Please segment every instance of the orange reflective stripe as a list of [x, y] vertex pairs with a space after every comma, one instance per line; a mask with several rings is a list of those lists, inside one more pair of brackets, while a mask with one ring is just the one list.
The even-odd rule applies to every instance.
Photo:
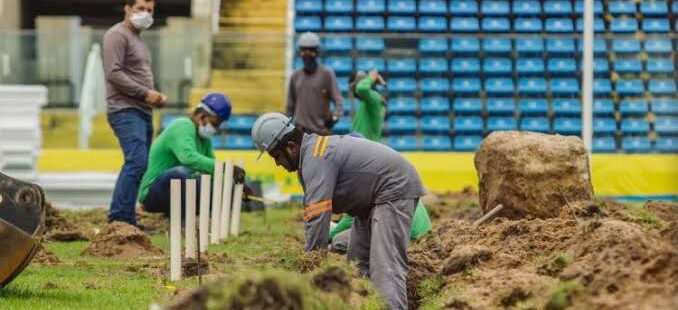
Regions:
[[325, 138], [321, 147], [320, 148], [320, 152], [319, 156], [322, 157], [323, 157], [327, 148], [327, 144], [328, 144], [329, 137], [325, 137]]
[[304, 220], [309, 220], [317, 216], [327, 212], [331, 212], [332, 210], [332, 206], [330, 205], [327, 206], [310, 212], [306, 212], [308, 213], [304, 215]]
[[320, 136], [316, 141], [313, 151], [313, 156], [318, 156], [319, 146], [320, 146], [322, 141], [324, 137]]
[[324, 206], [328, 204], [331, 204], [332, 199], [330, 198], [307, 206], [303, 209], [306, 211], [309, 211], [316, 208], [320, 206]]

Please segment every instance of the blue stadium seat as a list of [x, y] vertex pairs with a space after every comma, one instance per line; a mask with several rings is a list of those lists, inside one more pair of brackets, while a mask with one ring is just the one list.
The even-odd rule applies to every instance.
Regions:
[[449, 11], [452, 16], [463, 16], [474, 15], [478, 14], [478, 1], [461, 0], [463, 1], [449, 1]]
[[[672, 52], [672, 48], [670, 39], [647, 39], [644, 44], [644, 49], [647, 53], [656, 54], [666, 54]], [[678, 3], [677, 0], [674, 4]]]
[[573, 14], [573, 9], [570, 1], [544, 1], [544, 5], [543, 10], [545, 15], [550, 16], [567, 16]]
[[610, 80], [609, 79], [605, 79], [596, 78], [593, 82], [593, 91], [594, 95], [600, 95], [609, 96], [612, 91], [612, 85]]
[[438, 32], [446, 32], [448, 28], [447, 18], [443, 17], [439, 17], [428, 16], [424, 17], [420, 17], [418, 23], [418, 30], [421, 32], [435, 33]]
[[672, 11], [674, 15], [677, 14], [678, 14], [678, 2], [676, 1], [674, 1], [672, 5]]
[[546, 82], [544, 78], [520, 78], [518, 82], [518, 92], [520, 93], [532, 95], [539, 95], [544, 96], [547, 89]]
[[612, 48], [613, 52], [623, 54], [630, 54], [639, 53], [641, 49], [640, 46], [640, 41], [635, 39], [614, 39], [612, 42]]
[[594, 118], [593, 121], [593, 131], [595, 135], [602, 135], [615, 134], [616, 132], [616, 120], [613, 118]]
[[635, 14], [636, 12], [636, 6], [635, 2], [631, 1], [625, 1], [627, 0], [623, 1], [612, 1], [608, 3], [608, 9], [611, 14], [616, 15], [631, 14]]
[[353, 65], [351, 57], [327, 57], [323, 63], [335, 71], [335, 73], [341, 74], [345, 74], [349, 73], [353, 71]]
[[480, 63], [479, 59], [475, 58], [453, 58], [451, 66], [451, 71], [453, 74], [464, 75], [477, 75], [480, 71]]
[[573, 39], [547, 39], [546, 44], [546, 51], [552, 54], [573, 54], [575, 51], [575, 44]]
[[643, 100], [636, 100], [626, 99], [621, 101], [619, 109], [622, 116], [644, 116], [648, 111], [648, 105], [647, 101]]
[[253, 125], [257, 118], [257, 116], [247, 115], [232, 115], [228, 121], [229, 122], [224, 122], [227, 131], [229, 132], [250, 133]]
[[225, 147], [228, 149], [244, 150], [249, 149], [254, 149], [254, 145], [252, 139], [250, 135], [226, 135]]
[[212, 146], [214, 150], [223, 149], [227, 148], [226, 147], [226, 144], [225, 139], [223, 136], [219, 135], [215, 135], [211, 137]]
[[633, 33], [638, 31], [638, 21], [634, 18], [619, 18], [613, 19], [610, 23], [610, 32], [615, 33]]
[[325, 31], [332, 32], [348, 32], [353, 30], [353, 18], [348, 16], [326, 16], [324, 23], [324, 27]]
[[356, 49], [361, 52], [367, 52], [380, 53], [384, 51], [385, 47], [385, 43], [383, 38], [373, 38], [358, 37], [356, 40]]
[[494, 131], [498, 131], [517, 130], [518, 128], [516, 119], [512, 117], [489, 117], [487, 123], [487, 130], [491, 132]]
[[555, 99], [553, 102], [553, 110], [556, 116], [580, 116], [582, 112], [581, 102], [577, 99]]
[[514, 31], [521, 33], [538, 33], [542, 31], [542, 23], [541, 19], [537, 18], [518, 18], [514, 20]]
[[347, 134], [351, 131], [352, 123], [352, 119], [349, 117], [343, 117], [336, 123], [332, 130], [335, 134]]
[[486, 102], [487, 112], [491, 115], [513, 115], [516, 108], [513, 98], [497, 98], [489, 97]]
[[423, 151], [448, 151], [452, 149], [452, 144], [449, 135], [445, 135], [443, 136], [423, 136], [422, 141]]
[[416, 0], [388, 0], [388, 10], [389, 14], [396, 15], [410, 15], [416, 13]]
[[550, 125], [548, 119], [544, 117], [523, 117], [520, 121], [520, 130], [525, 131], [543, 132], [544, 133], [550, 132]]
[[393, 98], [390, 98], [387, 103], [387, 110], [389, 114], [400, 115], [412, 115], [416, 113], [417, 107], [417, 103], [415, 98], [409, 97], [397, 97]]
[[416, 91], [417, 85], [415, 79], [411, 78], [391, 78], [389, 81], [389, 86], [388, 91], [391, 93], [411, 93]]
[[450, 129], [450, 119], [446, 116], [425, 116], [421, 118], [421, 129], [424, 134], [430, 133], [449, 133]]
[[162, 117], [161, 125], [161, 129], [167, 128], [171, 122], [178, 118], [182, 116], [183, 115], [175, 114], [164, 114]]
[[322, 5], [322, 1], [314, 0], [299, 0], [295, 2], [295, 9], [297, 13], [304, 14], [309, 14], [318, 13], [322, 12], [323, 9]]
[[631, 152], [646, 153], [651, 151], [651, 145], [649, 139], [645, 137], [624, 137], [622, 140], [622, 150], [626, 152]]
[[452, 17], [450, 23], [450, 30], [453, 32], [479, 32], [480, 28], [478, 19], [473, 17]]
[[[599, 18], [595, 18], [594, 21], [594, 32], [597, 33], [601, 33], [605, 32], [605, 25], [603, 19]], [[583, 18], [578, 18], [576, 21], [576, 31], [578, 32], [582, 32], [583, 30]]]
[[453, 100], [453, 109], [456, 115], [479, 115], [483, 112], [483, 107], [480, 99], [476, 98], [458, 98]]
[[457, 133], [481, 133], [483, 130], [483, 121], [481, 117], [477, 116], [468, 116], [466, 117], [460, 116], [455, 118], [454, 123], [454, 131]]
[[418, 149], [416, 138], [413, 136], [390, 136], [385, 139], [386, 144], [392, 148], [397, 151], [414, 151]]
[[326, 37], [323, 41], [323, 50], [330, 53], [335, 52], [347, 52], [353, 49], [353, 43], [352, 38], [344, 37]]
[[592, 143], [593, 141], [593, 152], [598, 153], [612, 153], [616, 151], [616, 142], [614, 137], [594, 137]]
[[544, 43], [543, 39], [533, 38], [520, 38], [515, 40], [515, 48], [518, 53], [525, 54], [533, 54], [531, 53], [540, 54], [544, 51]]
[[[482, 20], [482, 32], [504, 33], [509, 32], [511, 28], [510, 22], [508, 18], [487, 18], [487, 17]], [[482, 3], [487, 3], [486, 1]]]
[[483, 72], [487, 75], [504, 75], [512, 73], [512, 63], [510, 58], [486, 58], [483, 62]]
[[627, 135], [641, 135], [639, 134], [645, 135], [649, 132], [650, 128], [650, 124], [646, 120], [638, 118], [622, 118], [620, 129], [621, 127], [622, 134]]
[[521, 58], [517, 60], [516, 67], [516, 72], [520, 75], [541, 75], [545, 72], [543, 59], [539, 58]]
[[388, 118], [386, 122], [386, 126], [390, 134], [391, 133], [413, 133], [417, 130], [418, 122], [417, 118], [413, 116], [393, 116]]
[[447, 5], [446, 1], [442, 0], [420, 0], [419, 3], [418, 10], [419, 14], [426, 15], [446, 15], [448, 11]]
[[521, 115], [546, 115], [548, 111], [548, 107], [547, 103], [545, 99], [521, 99], [519, 102], [520, 111]]
[[[594, 15], [602, 15], [604, 11], [602, 1], [594, 1]], [[584, 1], [582, 0], [577, 0], [575, 3], [575, 13], [578, 15], [582, 15], [584, 10]]]
[[551, 74], [555, 75], [572, 74], [576, 72], [577, 68], [577, 64], [575, 59], [571, 58], [553, 58], [548, 61], [548, 69]]
[[643, 31], [650, 33], [667, 33], [671, 31], [669, 24], [669, 20], [666, 18], [648, 18], [643, 20], [642, 27]]
[[295, 32], [319, 31], [322, 29], [322, 25], [320, 17], [314, 16], [297, 16], [294, 21]]
[[648, 86], [648, 91], [654, 95], [676, 95], [676, 81], [673, 79], [654, 79], [649, 81]]
[[454, 149], [460, 151], [475, 151], [478, 147], [482, 141], [482, 136], [456, 136], [454, 139]]
[[[594, 39], [594, 54], [604, 54], [608, 52], [606, 40], [604, 39]], [[578, 40], [578, 51], [581, 52], [583, 51], [583, 40]], [[581, 30], [576, 30], [579, 31]]]
[[606, 116], [613, 115], [615, 111], [615, 106], [612, 100], [610, 99], [594, 99], [593, 106], [593, 114], [599, 116]]
[[418, 49], [420, 53], [429, 54], [444, 53], [448, 51], [448, 40], [444, 38], [424, 38], [419, 40]]
[[354, 113], [359, 110], [360, 106], [360, 104], [359, 100], [349, 100], [348, 98], [344, 98], [343, 110], [343, 114], [346, 115], [351, 115], [353, 111], [353, 113]]
[[383, 32], [385, 28], [384, 22], [384, 18], [380, 16], [358, 16], [356, 22], [355, 30], [361, 32]]
[[628, 80], [618, 80], [615, 86], [617, 93], [621, 95], [642, 95], [645, 90], [642, 80], [638, 79], [630, 79]]
[[617, 72], [622, 74], [631, 73], [637, 74], [641, 72], [642, 70], [642, 65], [639, 59], [617, 59], [614, 63], [614, 67]]
[[453, 78], [452, 89], [453, 93], [458, 94], [476, 94], [481, 91], [481, 84], [479, 79], [475, 78]]
[[416, 32], [416, 21], [414, 17], [408, 16], [392, 16], [388, 18], [387, 25], [387, 30], [393, 32]]
[[474, 54], [480, 51], [479, 44], [479, 40], [476, 38], [461, 38], [457, 39], [451, 39], [451, 51], [454, 53], [472, 53]]
[[555, 118], [553, 128], [556, 133], [564, 135], [580, 135], [582, 128], [582, 123], [580, 118]]
[[503, 54], [512, 52], [512, 48], [511, 39], [505, 38], [483, 38], [483, 43], [482, 50], [487, 54]]
[[420, 80], [419, 88], [421, 92], [425, 94], [440, 93], [448, 93], [450, 85], [449, 84], [449, 80], [445, 78], [424, 78]]
[[[595, 58], [594, 61], [594, 74], [604, 74], [609, 73], [610, 69], [608, 60], [604, 58]], [[581, 63], [580, 65], [580, 70], [581, 68]]]
[[648, 73], [653, 74], [668, 74], [673, 73], [674, 69], [674, 64], [672, 58], [652, 58], [647, 60], [646, 69]]
[[448, 113], [450, 109], [450, 103], [448, 98], [436, 96], [437, 97], [426, 97], [422, 98], [421, 103], [421, 112], [424, 114], [431, 114]]
[[356, 9], [358, 13], [365, 14], [383, 14], [385, 11], [385, 0], [356, 0]]
[[337, 77], [337, 83], [341, 92], [344, 93], [348, 92], [349, 88], [348, 77]]
[[391, 75], [412, 74], [416, 73], [417, 67], [416, 60], [413, 58], [403, 58], [399, 59], [394, 57], [393, 59], [389, 59], [387, 64], [388, 70]]
[[492, 95], [512, 95], [514, 91], [514, 86], [512, 78], [485, 78], [484, 88], [487, 94], [491, 96]]
[[[656, 141], [656, 150], [663, 153], [678, 153], [678, 137], [658, 137]], [[678, 2], [674, 2], [674, 4], [678, 3]]]
[[340, 14], [351, 13], [353, 10], [353, 1], [351, 0], [325, 0], [325, 11], [329, 14]]
[[423, 58], [419, 60], [419, 72], [424, 74], [443, 73], [447, 72], [449, 69], [447, 59], [443, 58]]
[[493, 1], [482, 1], [481, 6], [481, 13], [486, 16], [508, 16], [510, 13], [510, 8], [509, 1], [500, 1], [497, 0]]
[[652, 111], [657, 115], [678, 115], [678, 99], [670, 98], [654, 98], [652, 101]]
[[576, 79], [572, 78], [554, 78], [550, 80], [550, 89], [551, 93], [555, 96], [564, 95], [574, 95], [578, 94], [580, 90], [579, 85]]
[[361, 57], [356, 59], [356, 66], [355, 64], [356, 69], [368, 72], [372, 70], [385, 71], [385, 63], [383, 58], [377, 57]]
[[541, 5], [540, 1], [528, 0], [518, 0], [516, 1], [512, 1], [512, 12], [517, 16], [535, 16], [541, 14]]
[[[546, 20], [545, 27], [546, 33], [570, 33], [574, 31], [574, 26], [572, 20], [568, 18], [550, 18]], [[550, 3], [549, 1], [545, 3]]]

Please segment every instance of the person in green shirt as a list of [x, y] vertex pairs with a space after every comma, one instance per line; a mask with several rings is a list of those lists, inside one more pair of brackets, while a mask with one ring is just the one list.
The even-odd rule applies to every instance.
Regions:
[[359, 100], [359, 108], [353, 119], [352, 127], [352, 131], [360, 134], [369, 140], [377, 142], [381, 142], [385, 113], [385, 99], [376, 89], [376, 84], [386, 85], [383, 79], [375, 69], [368, 74], [362, 71], [358, 71], [353, 74], [349, 81], [349, 86], [355, 98]]
[[[171, 122], [163, 132], [156, 138], [150, 149], [148, 167], [142, 179], [138, 197], [138, 201], [144, 210], [150, 212], [160, 212], [169, 217], [170, 205], [170, 180], [175, 179], [189, 179], [194, 178], [199, 174], [214, 174], [215, 157], [212, 145], [211, 138], [216, 133], [222, 122], [227, 121], [231, 113], [231, 101], [222, 93], [212, 93], [205, 96], [197, 107], [189, 117], [180, 117]], [[237, 183], [244, 182], [245, 173], [240, 167], [234, 166], [234, 178]], [[200, 179], [196, 177], [199, 189]]]

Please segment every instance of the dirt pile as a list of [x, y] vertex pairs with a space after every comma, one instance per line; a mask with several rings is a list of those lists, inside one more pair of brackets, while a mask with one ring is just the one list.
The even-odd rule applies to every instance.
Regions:
[[65, 217], [55, 208], [48, 202], [46, 205], [45, 230], [44, 236], [46, 240], [55, 241], [74, 241], [89, 240], [85, 233]]
[[643, 208], [653, 213], [662, 220], [668, 222], [673, 222], [678, 221], [678, 203], [673, 202], [651, 201], [647, 201]]
[[206, 275], [209, 271], [209, 265], [208, 261], [203, 258], [200, 262], [196, 259], [190, 258], [185, 258], [182, 264], [182, 273], [184, 277], [191, 277], [198, 276], [199, 274]]
[[506, 131], [491, 133], [481, 144], [476, 152], [474, 160], [479, 179], [480, 205], [484, 214], [499, 204], [505, 205], [499, 215], [514, 219], [529, 218], [546, 218], [558, 216], [561, 207], [571, 202], [582, 200], [593, 201], [593, 190], [591, 184], [587, 152], [580, 138], [526, 132]]
[[101, 256], [119, 258], [128, 258], [149, 257], [162, 255], [162, 251], [151, 244], [150, 238], [139, 229], [126, 223], [120, 222], [114, 222], [104, 226], [98, 234], [94, 236], [89, 245], [83, 252], [83, 254], [97, 256]]
[[47, 249], [41, 244], [38, 247], [38, 252], [34, 256], [31, 263], [35, 265], [59, 265], [63, 262], [52, 252]]

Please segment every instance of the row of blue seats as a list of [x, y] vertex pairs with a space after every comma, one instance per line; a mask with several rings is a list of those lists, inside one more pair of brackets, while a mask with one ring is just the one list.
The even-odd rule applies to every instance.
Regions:
[[[402, 16], [394, 16], [386, 18], [379, 16], [361, 16], [354, 18], [350, 16], [329, 16], [322, 18], [318, 16], [300, 16], [295, 19], [295, 31], [300, 32], [310, 31], [339, 32], [399, 32], [408, 33], [417, 32], [474, 33], [478, 32], [493, 33], [504, 33], [512, 31], [516, 33], [543, 33], [559, 34], [583, 31], [583, 19], [557, 18], [548, 18], [543, 20], [539, 18], [519, 18], [512, 20], [508, 18], [485, 17], [481, 19], [473, 17], [454, 17], [449, 20], [445, 17], [436, 17], [428, 16], [419, 18]], [[594, 21], [594, 32], [609, 32], [618, 34], [633, 33], [640, 31], [648, 33], [668, 33], [678, 28], [678, 22], [672, 29], [668, 18], [646, 18], [640, 22], [633, 18], [619, 18], [611, 20], [606, 28], [604, 20], [597, 17]]]
[[[295, 6], [296, 12], [302, 14], [316, 14], [325, 12], [331, 14], [347, 14], [355, 12], [362, 14], [374, 14], [409, 15], [418, 13], [424, 15], [443, 15], [450, 14], [454, 16], [464, 16], [480, 14], [490, 16], [508, 16], [512, 14], [518, 16], [530, 16], [544, 14], [548, 16], [564, 16], [574, 14], [583, 14], [584, 2], [580, 0], [574, 2], [570, 1], [543, 1], [529, 0], [507, 1], [483, 1], [478, 5], [479, 1], [467, 1], [423, 0], [419, 1], [411, 0], [388, 0], [388, 6], [385, 0], [357, 0], [354, 7], [354, 0], [297, 0]], [[641, 1], [638, 9], [635, 1], [609, 1], [607, 12], [614, 15], [633, 14], [640, 13], [647, 16], [662, 16], [669, 14], [669, 8], [666, 1]], [[594, 1], [594, 14], [604, 14], [604, 9], [602, 1]], [[672, 10], [674, 14], [678, 12], [678, 2], [673, 2]]]

